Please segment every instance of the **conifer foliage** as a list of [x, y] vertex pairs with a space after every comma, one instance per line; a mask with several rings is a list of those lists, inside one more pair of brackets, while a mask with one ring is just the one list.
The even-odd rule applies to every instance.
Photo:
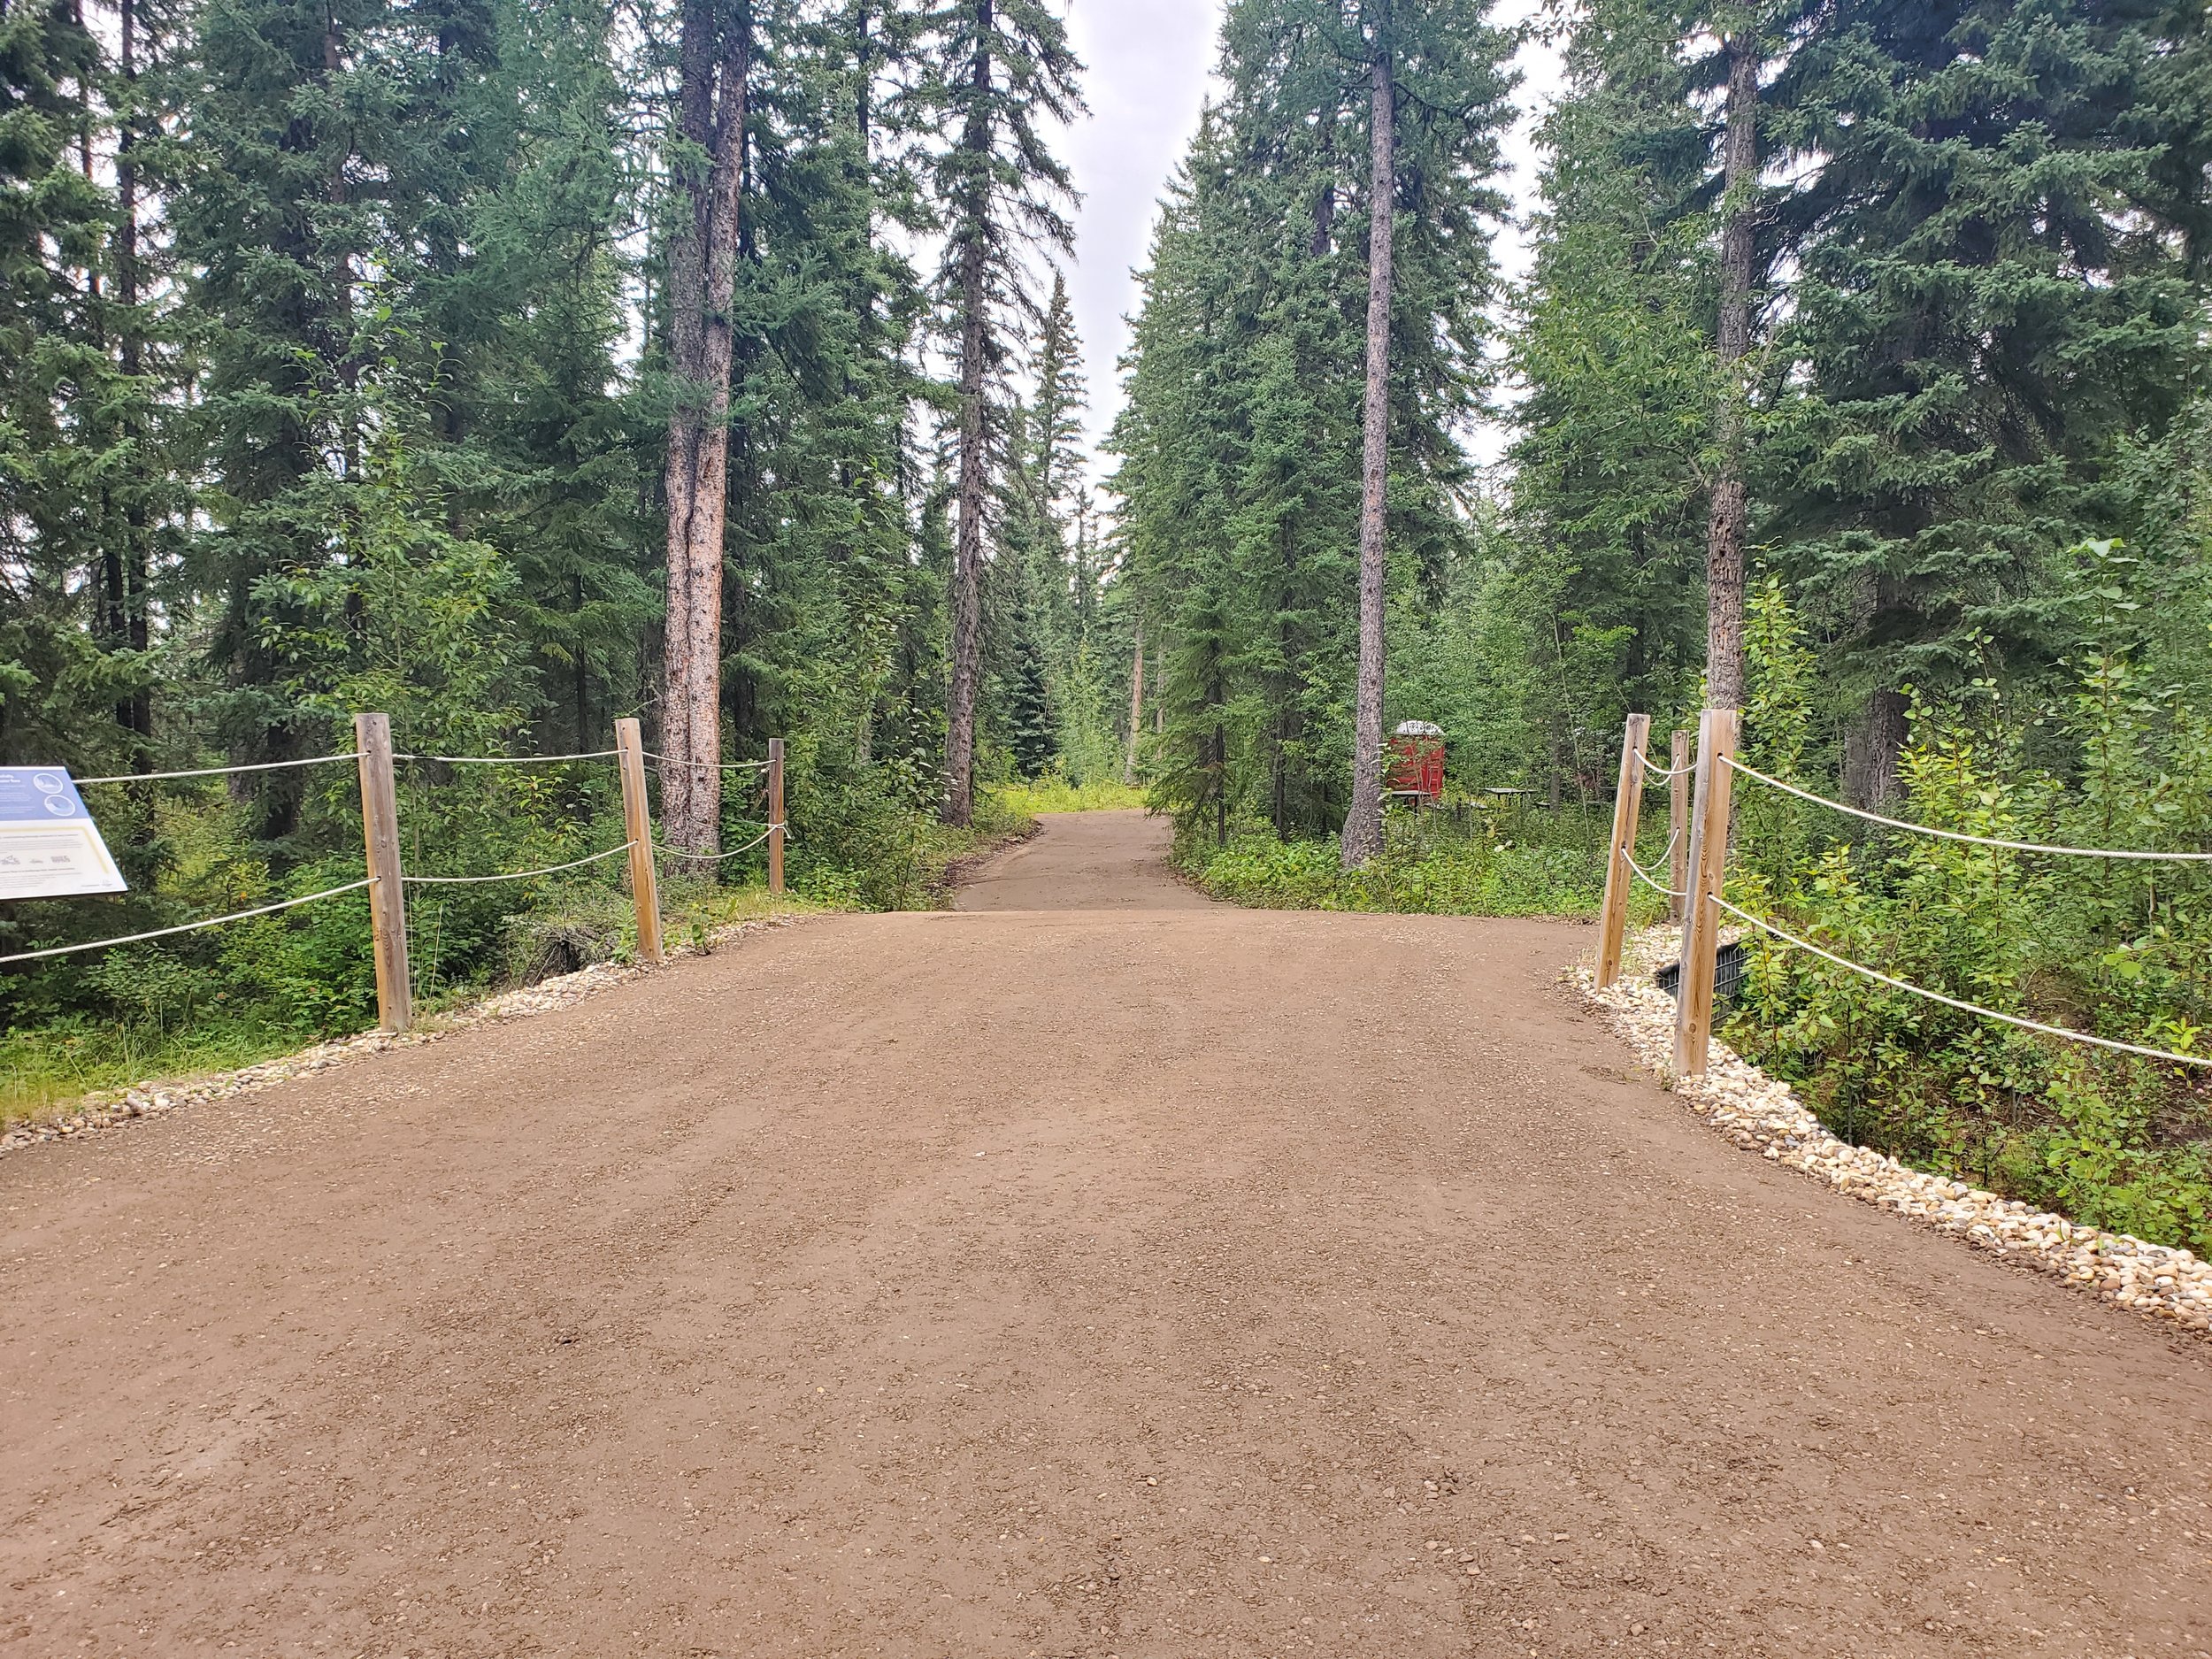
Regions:
[[1164, 209], [1145, 286], [1126, 407], [1116, 435], [1122, 525], [1134, 594], [1167, 641], [1167, 733], [1157, 761], [1164, 800], [1225, 835], [1232, 818], [1258, 813], [1286, 835], [1346, 825], [1345, 857], [1363, 859], [1377, 843], [1385, 672], [1383, 631], [1391, 609], [1433, 597], [1474, 552], [1471, 479], [1461, 445], [1488, 385], [1498, 133], [1508, 118], [1509, 36], [1486, 24], [1482, 7], [1446, 0], [1236, 0], [1226, 11], [1221, 74], [1229, 90], [1209, 116]]
[[[617, 717], [646, 720], [671, 843], [702, 856], [754, 838], [759, 805], [724, 770], [789, 739], [800, 875], [840, 895], [910, 896], [921, 815], [970, 826], [983, 787], [1018, 776], [1145, 781], [1191, 848], [1248, 834], [1302, 841], [1336, 880], [1385, 849], [1386, 733], [1409, 717], [1446, 728], [1454, 785], [1575, 803], [1604, 792], [1624, 712], [1683, 725], [1707, 703], [1770, 708], [1755, 633], [1785, 614], [1805, 627], [1795, 761], [1865, 803], [1905, 787], [1913, 712], [1980, 697], [2043, 710], [2073, 698], [2087, 614], [2141, 614], [2145, 708], [2177, 710], [2207, 652], [2207, 274], [2212, 274], [2212, 46], [2202, 5], [2154, 0], [1582, 0], [1544, 13], [1566, 77], [1542, 109], [1525, 280], [1500, 280], [1501, 161], [1522, 35], [1477, 0], [1223, 0], [1214, 96], [1158, 207], [1102, 493], [1082, 438], [1094, 404], [1064, 280], [1077, 185], [1056, 150], [1084, 96], [1061, 0], [4, 0], [0, 4], [0, 758], [108, 774], [327, 753], [357, 708], [387, 709], [409, 749], [599, 750]], [[134, 786], [119, 808], [150, 922], [185, 871], [228, 898], [287, 889], [357, 855], [346, 815], [309, 775], [273, 770], [215, 791]], [[556, 790], [477, 796], [471, 832], [549, 836], [578, 801]], [[335, 934], [312, 967], [263, 972], [335, 1020], [354, 947]], [[510, 916], [492, 902], [439, 931], [440, 949], [486, 972]], [[67, 905], [0, 916], [0, 940], [85, 936]], [[55, 972], [23, 995], [65, 1016], [84, 979]]]

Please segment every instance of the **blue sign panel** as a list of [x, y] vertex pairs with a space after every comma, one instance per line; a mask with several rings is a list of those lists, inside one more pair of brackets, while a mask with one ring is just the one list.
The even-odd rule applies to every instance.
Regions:
[[58, 767], [0, 768], [0, 901], [124, 891], [125, 882], [66, 769]]

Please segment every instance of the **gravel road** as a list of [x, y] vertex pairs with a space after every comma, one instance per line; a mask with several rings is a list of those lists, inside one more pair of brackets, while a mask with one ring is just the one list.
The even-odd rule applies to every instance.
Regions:
[[[2183, 1655], [2212, 1649], [2212, 1371], [2201, 1348], [1739, 1152], [1656, 1089], [1558, 981], [1593, 933], [1536, 922], [1248, 912], [1202, 904], [1159, 872], [1161, 825], [1123, 816], [1056, 822], [968, 895], [1039, 909], [831, 918], [766, 933], [562, 1010], [0, 1162], [0, 1654], [284, 1655], [1182, 1659], [1189, 1655]], [[1062, 867], [1092, 909], [1043, 909]]]

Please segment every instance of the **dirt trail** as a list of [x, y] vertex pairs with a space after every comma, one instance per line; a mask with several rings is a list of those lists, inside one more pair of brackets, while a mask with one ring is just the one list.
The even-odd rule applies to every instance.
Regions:
[[965, 911], [1206, 909], [1214, 902], [1178, 879], [1168, 864], [1171, 828], [1166, 819], [1149, 818], [1141, 810], [1040, 815], [1040, 833], [986, 865], [956, 895], [955, 908]]
[[[2212, 1647], [2212, 1386], [2204, 1350], [1735, 1151], [1644, 1080], [1555, 983], [1587, 929], [1444, 918], [1263, 914], [1215, 908], [846, 917], [773, 932], [544, 1018], [481, 1030], [117, 1133], [0, 1160], [0, 1653], [30, 1655], [927, 1656], [1930, 1655], [2178, 1655]], [[1118, 827], [1057, 826], [987, 887], [1046, 881], [1064, 848], [1085, 869]]]

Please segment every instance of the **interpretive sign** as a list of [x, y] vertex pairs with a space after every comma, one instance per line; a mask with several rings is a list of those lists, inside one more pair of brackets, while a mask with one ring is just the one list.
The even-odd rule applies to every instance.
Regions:
[[66, 770], [59, 767], [0, 768], [0, 901], [126, 891], [126, 883]]

